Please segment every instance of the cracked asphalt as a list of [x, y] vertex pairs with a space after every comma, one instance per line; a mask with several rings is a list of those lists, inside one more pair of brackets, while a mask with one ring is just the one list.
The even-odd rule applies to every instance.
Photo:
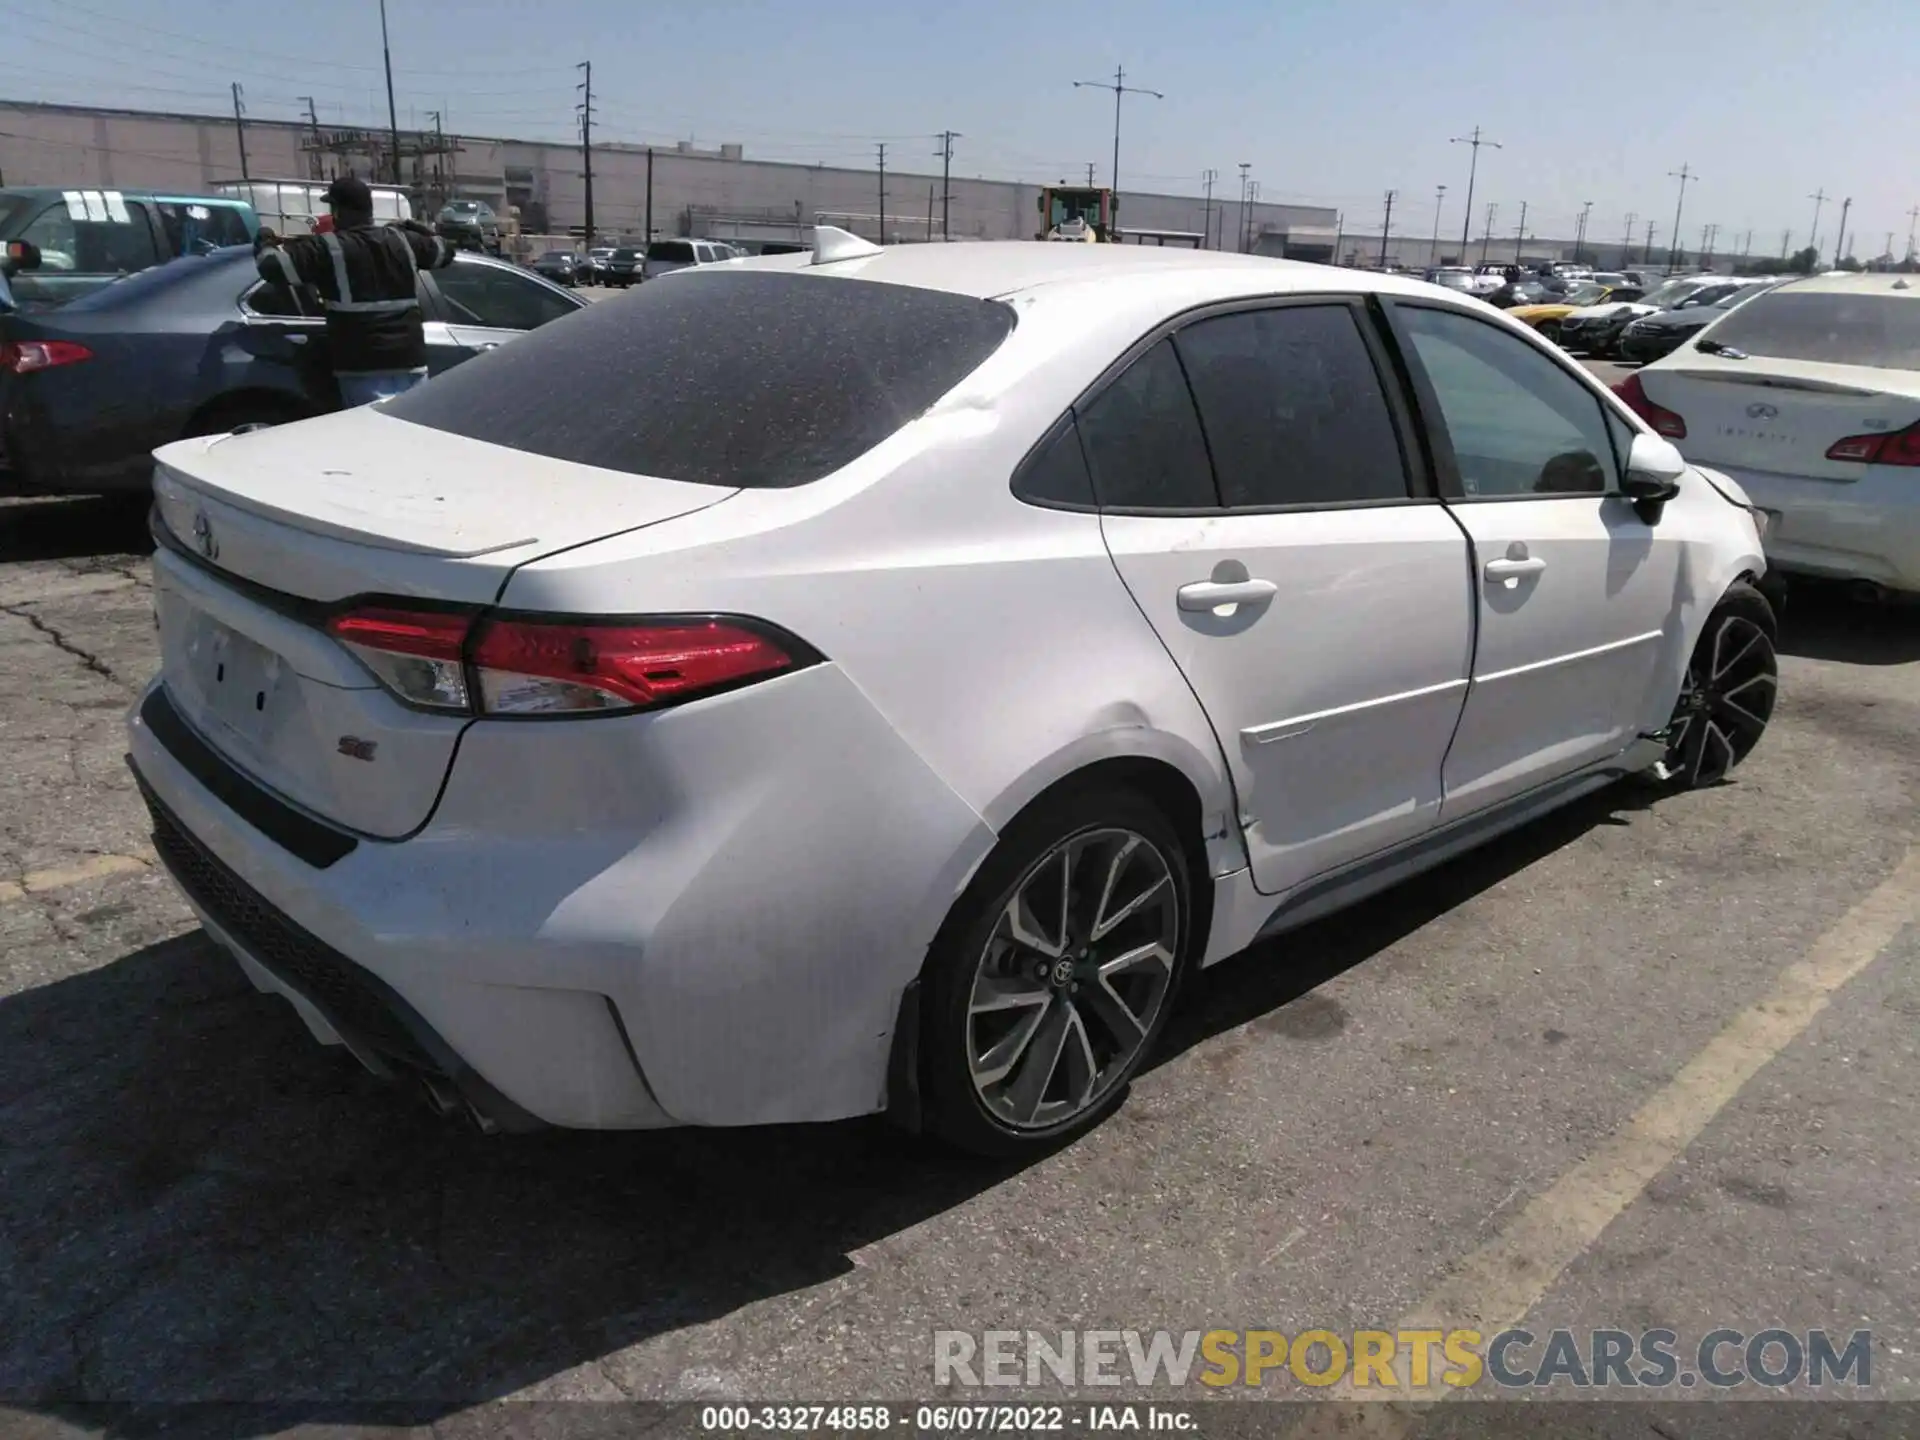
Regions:
[[[1809, 588], [1788, 608], [1780, 707], [1763, 747], [1726, 787], [1668, 798], [1623, 785], [1349, 913], [1205, 973], [1121, 1115], [1073, 1148], [1024, 1169], [970, 1167], [871, 1123], [761, 1131], [479, 1138], [448, 1127], [310, 1039], [285, 1004], [257, 994], [207, 941], [152, 859], [121, 743], [122, 714], [155, 663], [142, 521], [136, 509], [90, 500], [0, 503], [0, 1289], [0, 1434], [267, 1434], [385, 1427], [482, 1438], [664, 1423], [655, 1411], [519, 1402], [932, 1399], [934, 1329], [1390, 1328], [1431, 1302], [1483, 1310], [1441, 1320], [1524, 1319], [1528, 1328], [1873, 1330], [1872, 1399], [1913, 1397], [1920, 1382], [1920, 1146], [1910, 1104], [1920, 1085], [1920, 942], [1910, 906], [1920, 822], [1920, 614], [1861, 610]], [[1920, 1411], [1715, 1405], [1676, 1391], [1631, 1404], [1554, 1411], [1583, 1434], [1756, 1434], [1760, 1416], [1793, 1434], [1914, 1434]], [[1445, 1405], [1412, 1425], [1433, 1434], [1520, 1433], [1545, 1411]], [[1272, 1433], [1286, 1417], [1207, 1398], [1207, 1433]]]

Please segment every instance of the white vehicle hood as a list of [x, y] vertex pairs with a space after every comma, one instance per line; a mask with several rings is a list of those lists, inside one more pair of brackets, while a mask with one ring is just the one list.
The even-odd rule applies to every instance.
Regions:
[[1653, 313], [1650, 308], [1631, 302], [1609, 302], [1576, 308], [1568, 314], [1568, 319], [1606, 319], [1629, 313]]

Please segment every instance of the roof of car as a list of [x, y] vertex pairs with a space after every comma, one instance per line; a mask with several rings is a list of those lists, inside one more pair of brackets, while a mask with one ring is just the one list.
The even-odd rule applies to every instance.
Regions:
[[1920, 298], [1920, 276], [1895, 273], [1830, 273], [1790, 280], [1779, 287], [1783, 291], [1790, 290], [1796, 293], [1883, 293], [1906, 295]]
[[1043, 286], [1131, 279], [1171, 281], [1188, 277], [1219, 293], [1317, 292], [1326, 290], [1418, 293], [1433, 288], [1409, 275], [1341, 268], [1234, 253], [1119, 244], [1065, 245], [1023, 241], [898, 246], [816, 266], [809, 253], [753, 257], [706, 268], [803, 271], [933, 289], [985, 298], [1004, 297]]

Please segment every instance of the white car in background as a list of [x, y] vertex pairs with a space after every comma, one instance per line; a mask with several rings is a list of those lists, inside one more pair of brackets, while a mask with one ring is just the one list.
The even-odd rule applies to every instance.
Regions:
[[1731, 293], [1732, 281], [1722, 282], [1721, 277], [1704, 275], [1669, 280], [1634, 301], [1611, 301], [1577, 308], [1561, 321], [1560, 342], [1568, 348], [1597, 356], [1607, 356], [1616, 349], [1621, 334], [1632, 321], [1675, 307], [1710, 285], [1727, 282]]
[[1785, 282], [1736, 307], [1669, 355], [1638, 370], [1616, 387], [1638, 414], [1695, 462], [1731, 474], [1759, 506], [1775, 515], [1766, 544], [1780, 570], [1854, 580], [1863, 590], [1920, 593], [1920, 276], [1835, 274]]
[[1731, 485], [1695, 470], [1579, 366], [1484, 304], [1408, 279], [1212, 252], [1032, 243], [875, 247], [822, 226], [814, 253], [710, 266], [583, 310], [387, 403], [248, 435], [180, 441], [157, 452], [154, 579], [163, 667], [129, 718], [130, 751], [166, 867], [257, 986], [289, 998], [314, 1034], [488, 1128], [738, 1125], [888, 1113], [977, 1152], [1029, 1153], [1079, 1133], [1119, 1105], [1191, 971], [1385, 887], [1627, 774], [1711, 785], [1752, 749], [1770, 717], [1777, 675], [1757, 519]]

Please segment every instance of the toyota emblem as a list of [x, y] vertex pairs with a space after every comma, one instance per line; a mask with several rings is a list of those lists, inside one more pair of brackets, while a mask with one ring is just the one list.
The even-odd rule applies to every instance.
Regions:
[[204, 511], [196, 513], [192, 527], [195, 544], [202, 556], [209, 560], [216, 559], [220, 550], [210, 522]]
[[1774, 405], [1764, 402], [1758, 402], [1747, 406], [1746, 411], [1747, 417], [1759, 420], [1769, 420], [1778, 418], [1779, 411]]

